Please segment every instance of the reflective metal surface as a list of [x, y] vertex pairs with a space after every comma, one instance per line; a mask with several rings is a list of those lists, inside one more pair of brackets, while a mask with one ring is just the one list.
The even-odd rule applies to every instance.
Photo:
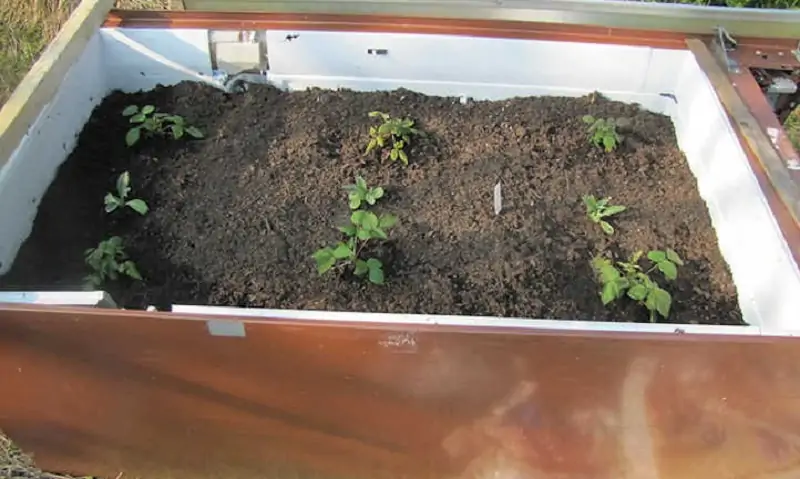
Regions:
[[183, 0], [188, 10], [272, 12], [283, 13], [317, 13], [383, 15], [461, 19], [505, 20], [654, 30], [701, 34], [710, 34], [716, 26], [722, 26], [733, 35], [778, 38], [800, 38], [800, 11], [743, 9], [643, 2], [583, 0], [414, 0], [316, 0]]
[[212, 336], [199, 318], [129, 311], [51, 309], [36, 312], [17, 305], [0, 309], [0, 425], [47, 469], [110, 477], [250, 478], [623, 479], [795, 479], [800, 475], [800, 340], [679, 335], [668, 338], [640, 335], [528, 333], [472, 328], [300, 325], [289, 322], [254, 321], [245, 324], [245, 337]]

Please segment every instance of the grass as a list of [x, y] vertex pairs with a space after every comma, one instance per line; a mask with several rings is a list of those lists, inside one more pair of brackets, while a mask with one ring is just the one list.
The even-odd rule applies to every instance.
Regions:
[[[0, 105], [4, 104], [16, 86], [27, 72], [31, 65], [56, 34], [73, 9], [79, 4], [81, 0], [0, 0]], [[169, 0], [120, 0], [116, 3], [119, 8], [144, 9], [165, 9]]]

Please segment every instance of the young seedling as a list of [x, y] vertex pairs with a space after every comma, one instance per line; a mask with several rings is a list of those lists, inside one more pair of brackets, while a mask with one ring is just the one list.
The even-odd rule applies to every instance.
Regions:
[[653, 265], [646, 271], [638, 264], [644, 252], [638, 251], [633, 254], [627, 262], [614, 262], [603, 256], [596, 256], [592, 261], [592, 267], [602, 287], [600, 294], [602, 303], [606, 305], [626, 295], [633, 300], [647, 308], [651, 322], [656, 322], [656, 313], [667, 319], [671, 308], [672, 298], [669, 292], [662, 288], [650, 277], [650, 273], [658, 269], [668, 281], [677, 279], [677, 266], [684, 264], [678, 254], [670, 248], [665, 251], [654, 250], [647, 253], [647, 257]]
[[130, 184], [130, 174], [126, 171], [117, 177], [116, 186], [117, 195], [108, 192], [104, 199], [105, 205], [105, 212], [110, 213], [119, 208], [129, 207], [141, 215], [145, 215], [148, 211], [148, 207], [145, 201], [140, 199], [136, 199], [126, 200], [131, 189]]
[[143, 280], [133, 261], [131, 261], [125, 252], [122, 243], [122, 238], [115, 236], [100, 242], [96, 248], [90, 248], [85, 251], [85, 262], [92, 271], [86, 278], [87, 286], [96, 289], [102, 286], [106, 280], [117, 280], [120, 275], [124, 275], [137, 280]]
[[604, 219], [617, 214], [626, 210], [626, 207], [621, 205], [609, 205], [610, 198], [604, 198], [598, 199], [593, 195], [584, 195], [583, 200], [586, 207], [586, 212], [589, 219], [598, 224], [606, 234], [610, 235], [614, 233], [614, 228]]
[[130, 123], [136, 125], [130, 128], [127, 133], [125, 138], [127, 146], [132, 146], [138, 142], [142, 135], [142, 131], [147, 135], [153, 135], [170, 136], [176, 140], [181, 138], [186, 134], [195, 138], [203, 138], [203, 133], [197, 128], [193, 126], [187, 125], [183, 117], [155, 111], [154, 105], [146, 105], [140, 109], [138, 105], [130, 105], [123, 110], [122, 115], [129, 118]]
[[383, 122], [379, 127], [369, 127], [370, 140], [366, 149], [366, 155], [376, 148], [383, 149], [386, 145], [391, 147], [387, 157], [392, 161], [400, 160], [404, 165], [408, 166], [408, 157], [403, 148], [411, 142], [411, 136], [421, 134], [421, 132], [413, 127], [415, 121], [408, 119], [391, 118], [388, 114], [377, 111], [369, 112], [369, 117], [375, 117], [380, 118]]
[[382, 187], [369, 188], [363, 177], [357, 176], [355, 184], [345, 186], [344, 189], [348, 191], [349, 205], [352, 211], [360, 208], [363, 203], [366, 203], [371, 206], [375, 204], [377, 200], [384, 196], [384, 191]]
[[367, 275], [368, 280], [374, 284], [384, 284], [384, 274], [382, 262], [375, 258], [363, 258], [362, 253], [364, 248], [370, 240], [384, 240], [388, 239], [386, 231], [397, 223], [397, 218], [389, 214], [378, 216], [373, 213], [362, 210], [356, 210], [350, 216], [350, 225], [338, 227], [340, 231], [346, 235], [347, 240], [339, 243], [332, 247], [325, 247], [315, 252], [312, 256], [316, 262], [318, 273], [322, 275], [338, 264], [340, 268], [352, 265], [357, 276]]
[[591, 142], [597, 146], [604, 147], [606, 152], [610, 152], [616, 149], [618, 145], [622, 141], [622, 137], [617, 133], [615, 120], [611, 119], [598, 119], [590, 115], [585, 115], [582, 120], [589, 125], [588, 131], [590, 135]]

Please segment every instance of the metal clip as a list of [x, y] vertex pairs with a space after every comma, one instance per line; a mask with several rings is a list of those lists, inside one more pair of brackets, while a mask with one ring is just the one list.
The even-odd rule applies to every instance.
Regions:
[[713, 53], [717, 56], [718, 61], [727, 68], [728, 72], [733, 73], [740, 73], [741, 69], [738, 63], [729, 56], [728, 53], [737, 49], [738, 43], [723, 27], [715, 27], [715, 34], [711, 45]]

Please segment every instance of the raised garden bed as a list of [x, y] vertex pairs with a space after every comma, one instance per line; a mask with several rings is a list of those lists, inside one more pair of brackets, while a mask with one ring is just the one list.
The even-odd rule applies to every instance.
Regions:
[[[17, 292], [12, 297], [37, 298], [36, 291], [81, 290], [89, 272], [83, 252], [115, 236], [132, 260], [123, 273], [145, 278], [143, 282], [123, 278], [96, 283], [128, 308], [154, 306], [190, 314], [255, 315], [273, 319], [507, 325], [552, 329], [673, 332], [676, 328], [655, 322], [750, 325], [744, 328], [680, 327], [681, 331], [753, 334], [794, 332], [800, 300], [800, 273], [740, 142], [702, 68], [689, 50], [586, 43], [419, 34], [269, 30], [256, 36], [269, 54], [268, 85], [252, 86], [247, 93], [226, 93], [210, 62], [209, 38], [225, 39], [202, 29], [103, 29], [90, 40], [0, 172], [0, 199], [3, 229], [0, 234], [0, 288]], [[362, 262], [336, 267], [320, 275], [345, 234], [337, 229], [352, 219], [346, 188], [360, 176], [385, 192], [369, 210], [399, 220], [358, 250]], [[363, 152], [381, 119], [368, 115], [375, 111], [413, 120], [423, 135], [412, 135], [407, 166]], [[145, 137], [129, 148], [125, 142], [133, 112], [122, 114], [132, 104], [179, 116], [204, 136], [195, 140], [187, 127], [179, 140]], [[591, 268], [597, 254], [622, 262], [639, 250], [638, 264], [661, 289], [648, 309], [643, 289], [617, 279], [609, 268]], [[615, 120], [623, 141], [609, 152], [593, 142], [584, 115]], [[587, 194], [627, 208], [606, 219], [614, 234], [589, 219], [583, 199]], [[495, 215], [496, 185], [502, 190], [502, 211]], [[117, 186], [132, 188], [126, 198], [117, 200]], [[613, 62], [627, 65], [625, 71], [606, 67]], [[115, 183], [127, 171], [130, 185]]]
[[[604, 307], [590, 260], [603, 252], [622, 261], [636, 251], [675, 249], [685, 262], [672, 282], [656, 270], [649, 275], [674, 297], [666, 322], [742, 324], [735, 291], [697, 184], [679, 148], [670, 118], [594, 95], [578, 98], [547, 97], [478, 102], [419, 94], [406, 90], [372, 93], [315, 90], [287, 93], [272, 87], [254, 87], [246, 94], [228, 94], [209, 86], [187, 83], [140, 94], [113, 93], [93, 113], [74, 150], [44, 197], [32, 233], [2, 285], [19, 289], [51, 287], [77, 289], [88, 272], [82, 252], [104, 239], [118, 234], [145, 282], [126, 279], [102, 284], [122, 304], [129, 307], [183, 303], [275, 308], [623, 321], [650, 321], [647, 308], [625, 297]], [[335, 227], [349, 223], [348, 193], [343, 189], [359, 175], [386, 192], [370, 210], [398, 217], [386, 241], [371, 241], [362, 253], [382, 260], [386, 279], [382, 286], [354, 275], [352, 268], [335, 268], [320, 277], [311, 254], [344, 238]], [[129, 149], [124, 139], [130, 124], [121, 112], [129, 105], [156, 105], [157, 110], [178, 114], [206, 133], [203, 140], [144, 138]], [[424, 135], [411, 138], [408, 167], [364, 152], [371, 127], [381, 123], [367, 113], [377, 110], [413, 119]], [[130, 172], [132, 196], [146, 201], [150, 211], [143, 217], [127, 207], [106, 214], [103, 199], [123, 171]], [[617, 119], [623, 142], [610, 153], [592, 143], [583, 115]], [[628, 209], [607, 219], [616, 229], [611, 235], [587, 218], [583, 195], [609, 196]], [[494, 186], [501, 182], [502, 212], [494, 215]], [[644, 257], [639, 263], [646, 269], [652, 264]]]

